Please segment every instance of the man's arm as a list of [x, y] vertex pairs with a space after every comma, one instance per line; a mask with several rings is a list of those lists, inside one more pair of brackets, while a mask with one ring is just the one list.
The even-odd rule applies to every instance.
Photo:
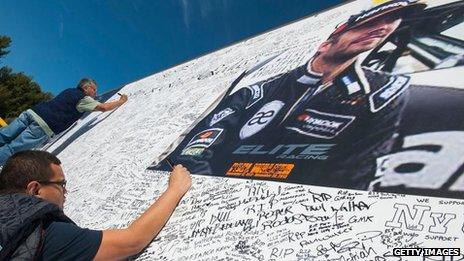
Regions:
[[103, 103], [101, 103], [94, 108], [93, 111], [100, 111], [104, 112], [107, 111], [112, 110], [120, 106], [125, 103], [128, 99], [127, 95], [123, 95], [125, 94], [121, 95], [120, 96], [119, 100]]
[[186, 168], [181, 165], [176, 165], [170, 177], [167, 190], [158, 198], [158, 200], [126, 229], [108, 230], [103, 231], [103, 238], [99, 249], [94, 260], [108, 260], [123, 259], [136, 254], [143, 250], [154, 238], [164, 226], [175, 209], [177, 205], [183, 196], [191, 186], [191, 181], [190, 174]]

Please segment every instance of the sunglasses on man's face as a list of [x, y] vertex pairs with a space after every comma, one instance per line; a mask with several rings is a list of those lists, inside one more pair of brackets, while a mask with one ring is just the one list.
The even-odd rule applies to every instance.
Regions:
[[54, 184], [61, 186], [64, 190], [66, 190], [66, 186], [67, 182], [66, 180], [61, 180], [63, 181], [39, 181], [37, 182], [43, 185], [47, 185]]

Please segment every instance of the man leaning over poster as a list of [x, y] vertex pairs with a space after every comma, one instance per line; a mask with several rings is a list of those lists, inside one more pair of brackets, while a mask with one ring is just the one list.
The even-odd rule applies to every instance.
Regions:
[[345, 23], [338, 27], [318, 49], [316, 54], [304, 65], [285, 73], [240, 89], [220, 102], [217, 108], [198, 124], [186, 138], [170, 157], [174, 161], [188, 166], [192, 173], [211, 175], [221, 175], [282, 180], [307, 184], [366, 189], [376, 170], [375, 159], [391, 150], [394, 140], [396, 128], [399, 124], [402, 110], [406, 102], [409, 77], [401, 75], [393, 75], [360, 66], [359, 55], [376, 47], [387, 39], [407, 17], [423, 9], [426, 5], [410, 1], [400, 0], [387, 2], [353, 16]]

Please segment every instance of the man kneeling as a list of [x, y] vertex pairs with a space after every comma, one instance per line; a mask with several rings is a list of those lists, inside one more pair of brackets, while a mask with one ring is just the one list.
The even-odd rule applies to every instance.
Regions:
[[165, 224], [181, 199], [191, 186], [191, 180], [189, 171], [181, 165], [175, 166], [171, 174], [166, 191], [137, 219], [127, 229], [119, 229], [99, 231], [80, 228], [62, 212], [66, 193], [66, 180], [58, 158], [48, 152], [40, 151], [24, 151], [15, 154], [8, 159], [0, 174], [0, 260], [13, 259], [30, 260], [34, 259], [71, 260], [111, 260], [125, 258], [136, 254], [143, 250], [159, 232]]

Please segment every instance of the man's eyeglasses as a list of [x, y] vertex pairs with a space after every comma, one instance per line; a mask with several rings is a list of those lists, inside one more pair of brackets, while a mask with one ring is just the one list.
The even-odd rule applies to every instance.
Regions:
[[64, 190], [66, 190], [66, 186], [67, 182], [66, 180], [61, 180], [63, 181], [39, 181], [37, 182], [43, 185], [47, 185], [54, 184], [61, 186]]

